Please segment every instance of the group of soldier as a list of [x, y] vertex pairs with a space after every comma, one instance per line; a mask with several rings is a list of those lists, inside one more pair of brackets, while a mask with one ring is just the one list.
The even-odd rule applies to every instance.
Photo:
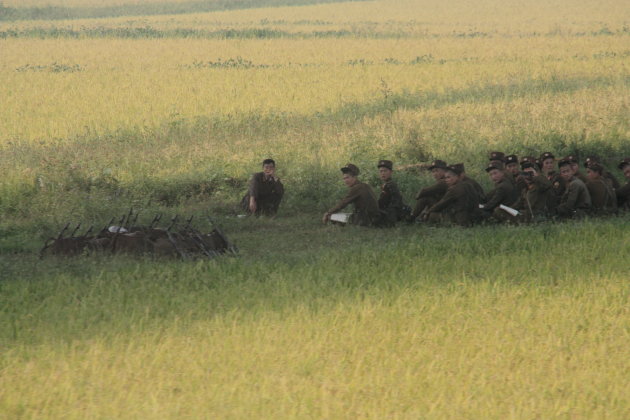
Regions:
[[[347, 194], [325, 213], [322, 219], [324, 223], [341, 219], [334, 217], [351, 204], [354, 208], [349, 218], [350, 223], [366, 226], [388, 227], [400, 222], [469, 226], [482, 222], [501, 222], [524, 223], [552, 219], [565, 219], [612, 215], [624, 210], [630, 210], [630, 157], [625, 158], [617, 164], [627, 181], [622, 186], [612, 173], [606, 170], [598, 156], [588, 156], [583, 163], [586, 172], [581, 172], [578, 158], [572, 155], [559, 159], [549, 152], [542, 153], [539, 157], [528, 156], [520, 159], [515, 155], [506, 155], [501, 152], [491, 152], [486, 170], [494, 188], [486, 192], [477, 181], [468, 176], [462, 163], [449, 165], [441, 160], [436, 160], [426, 167], [436, 182], [432, 185], [421, 189], [416, 195], [414, 208], [407, 206], [393, 176], [395, 170], [390, 160], [380, 160], [377, 166], [382, 183], [378, 197], [372, 187], [359, 179], [360, 169], [350, 162], [341, 169], [343, 181], [348, 188]], [[248, 192], [242, 202], [243, 209], [252, 214], [275, 215], [284, 193], [282, 184], [275, 174], [275, 161], [268, 159], [263, 162], [263, 171], [253, 175]]]

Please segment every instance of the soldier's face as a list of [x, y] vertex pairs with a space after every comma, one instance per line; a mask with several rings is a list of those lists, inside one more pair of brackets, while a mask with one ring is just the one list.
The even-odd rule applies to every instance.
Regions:
[[503, 179], [505, 175], [504, 172], [498, 169], [492, 169], [489, 173], [490, 178], [494, 183], [498, 183], [499, 182]]
[[392, 177], [393, 171], [385, 167], [380, 167], [379, 170], [379, 176], [381, 180], [386, 181], [390, 179]]
[[553, 171], [555, 166], [555, 160], [552, 158], [548, 158], [544, 160], [542, 164], [543, 166], [543, 172], [547, 173]]
[[516, 175], [519, 173], [519, 164], [517, 163], [510, 163], [506, 165], [506, 169], [513, 174]]
[[630, 165], [626, 165], [623, 170], [623, 173], [626, 178], [630, 180]]
[[574, 174], [572, 169], [570, 165], [566, 165], [561, 167], [560, 170], [560, 174], [564, 180], [569, 181], [572, 179]]
[[570, 167], [574, 175], [575, 174], [579, 172], [579, 164], [575, 163], [571, 163]]
[[356, 177], [346, 173], [347, 174], [343, 174], [343, 180], [346, 186], [350, 187], [354, 185], [356, 183], [357, 179]]
[[275, 165], [273, 164], [267, 164], [263, 165], [263, 173], [267, 176], [274, 176], [275, 172]]
[[431, 173], [435, 180], [438, 181], [443, 179], [445, 175], [445, 173], [444, 169], [438, 168], [433, 168], [431, 171]]
[[444, 180], [448, 187], [455, 185], [459, 180], [459, 176], [453, 172], [449, 171], [447, 171], [444, 176]]
[[587, 175], [588, 179], [592, 180], [596, 180], [600, 178], [600, 174], [597, 172], [590, 169], [587, 169]]

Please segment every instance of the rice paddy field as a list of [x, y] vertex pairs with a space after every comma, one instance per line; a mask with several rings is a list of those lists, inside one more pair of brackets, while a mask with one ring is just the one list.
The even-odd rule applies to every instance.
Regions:
[[[349, 161], [362, 168], [362, 179], [377, 187], [376, 161], [391, 158], [399, 169], [395, 176], [409, 204], [417, 190], [433, 181], [415, 166], [437, 158], [466, 164], [468, 173], [489, 188], [484, 166], [491, 149], [524, 155], [553, 151], [557, 156], [597, 154], [621, 181], [615, 162], [630, 154], [630, 6], [623, 0], [480, 1], [392, 0], [335, 2], [311, 0], [189, 0], [3, 0], [0, 7], [0, 418], [157, 418], [626, 419], [630, 417], [630, 216], [525, 226], [480, 226], [468, 229], [403, 226], [385, 230], [322, 226], [321, 216], [344, 192], [338, 168]], [[182, 261], [100, 255], [39, 259], [37, 253], [44, 240], [69, 221], [100, 225], [133, 207], [148, 221], [156, 212], [197, 216], [203, 229], [210, 214], [241, 249], [239, 255], [206, 261]], [[266, 157], [274, 157], [287, 192], [277, 219], [237, 218], [237, 207], [249, 177]]]

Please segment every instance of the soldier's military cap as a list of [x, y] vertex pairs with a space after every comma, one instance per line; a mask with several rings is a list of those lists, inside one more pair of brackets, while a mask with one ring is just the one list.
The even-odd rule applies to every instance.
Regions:
[[358, 167], [352, 163], [348, 163], [343, 167], [341, 168], [341, 172], [345, 174], [349, 174], [353, 176], [358, 176], [360, 172]]
[[445, 169], [447, 168], [447, 163], [441, 160], [434, 160], [428, 168], [429, 171], [436, 168]]
[[521, 169], [526, 169], [531, 168], [538, 169], [538, 167], [536, 163], [531, 161], [524, 161], [522, 162], [521, 163]]
[[536, 157], [532, 156], [526, 156], [528, 157], [523, 157], [521, 160], [521, 168], [523, 169], [525, 168], [524, 164], [530, 164], [533, 166], [527, 166], [530, 167], [534, 167], [532, 168], [540, 167], [540, 162]]
[[456, 175], [460, 175], [463, 173], [464, 165], [460, 163], [461, 164], [456, 164], [450, 165], [445, 168], [445, 170], [454, 172]]
[[519, 161], [517, 155], [512, 154], [514, 155], [509, 155], [504, 158], [504, 162], [506, 165], [512, 163], [517, 163], [518, 165]]
[[571, 165], [572, 161], [566, 158], [562, 158], [558, 163], [558, 167], [560, 168], [567, 165]]
[[592, 164], [595, 163], [600, 163], [600, 161], [599, 157], [593, 155], [587, 157], [584, 163], [584, 167], [587, 168]]
[[599, 173], [600, 175], [602, 174], [604, 169], [602, 165], [596, 162], [592, 162], [586, 167], [590, 170]]
[[503, 161], [505, 157], [505, 154], [502, 152], [495, 151], [490, 153], [489, 160], [493, 161], [494, 160]]
[[578, 158], [574, 155], [569, 155], [565, 157], [561, 160], [567, 161], [570, 163], [579, 163], [579, 162]]
[[539, 159], [541, 162], [545, 160], [550, 158], [555, 160], [555, 156], [550, 152], [545, 152], [543, 153], [542, 153]]
[[378, 163], [377, 168], [384, 167], [390, 170], [393, 170], [393, 162], [389, 160], [380, 160]]
[[627, 166], [630, 165], [630, 157], [626, 157], [619, 163], [618, 167], [621, 171], [622, 170]]
[[503, 170], [504, 168], [503, 164], [496, 162], [498, 163], [492, 163], [488, 165], [485, 169], [486, 172], [489, 172], [496, 169], [497, 170]]

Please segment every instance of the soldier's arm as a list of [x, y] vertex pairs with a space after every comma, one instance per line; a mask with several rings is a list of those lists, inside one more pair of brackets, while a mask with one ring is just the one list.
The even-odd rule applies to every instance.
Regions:
[[533, 184], [540, 190], [538, 191], [544, 192], [552, 188], [552, 184], [550, 180], [546, 177], [542, 175], [538, 175], [532, 178]]
[[438, 212], [449, 206], [448, 205], [452, 202], [457, 198], [457, 194], [454, 188], [449, 188], [441, 200], [431, 207], [427, 213]]
[[350, 204], [354, 201], [359, 197], [361, 191], [358, 186], [353, 186], [347, 193], [345, 197], [338, 202], [335, 206], [328, 210], [327, 214], [331, 214], [341, 210]]
[[423, 198], [434, 197], [440, 197], [446, 193], [447, 187], [443, 182], [439, 182], [431, 186], [423, 188], [416, 196], [416, 200]]
[[488, 201], [484, 205], [484, 210], [488, 211], [492, 210], [501, 204], [504, 199], [507, 195], [507, 187], [503, 184], [499, 184], [488, 196]]
[[249, 184], [249, 193], [250, 197], [257, 199], [259, 194], [260, 184], [261, 180], [258, 173], [254, 173], [250, 179]]

